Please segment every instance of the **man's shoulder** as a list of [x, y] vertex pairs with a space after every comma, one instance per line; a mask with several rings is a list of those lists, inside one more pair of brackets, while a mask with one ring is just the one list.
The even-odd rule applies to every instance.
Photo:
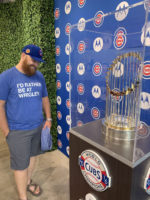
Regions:
[[42, 73], [38, 70], [37, 69], [36, 74], [37, 76], [41, 78], [43, 78], [44, 77]]
[[0, 76], [10, 76], [8, 75], [12, 74], [12, 72], [14, 72], [15, 67], [13, 67], [11, 68], [6, 70], [1, 73]]

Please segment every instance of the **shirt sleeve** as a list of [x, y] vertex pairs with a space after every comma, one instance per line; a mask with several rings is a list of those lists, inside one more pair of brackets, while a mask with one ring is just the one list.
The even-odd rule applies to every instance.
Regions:
[[6, 101], [8, 97], [10, 87], [9, 89], [9, 79], [6, 72], [2, 72], [4, 73], [0, 74], [0, 100], [5, 100]]

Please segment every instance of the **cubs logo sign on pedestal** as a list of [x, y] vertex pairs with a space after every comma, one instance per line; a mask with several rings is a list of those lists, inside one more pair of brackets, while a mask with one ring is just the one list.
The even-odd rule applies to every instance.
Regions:
[[94, 190], [99, 191], [101, 192], [106, 190], [107, 188], [111, 187], [111, 178], [109, 175], [108, 170], [104, 162], [100, 156], [95, 152], [91, 150], [84, 150], [79, 157], [79, 163], [81, 171], [84, 177], [87, 182]]
[[144, 189], [145, 189], [147, 194], [150, 195], [150, 168], [149, 168], [144, 182]]

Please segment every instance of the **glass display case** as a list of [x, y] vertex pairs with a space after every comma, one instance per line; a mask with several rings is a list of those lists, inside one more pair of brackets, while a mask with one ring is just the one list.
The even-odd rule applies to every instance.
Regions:
[[[70, 78], [70, 82], [71, 88], [70, 93], [71, 105], [70, 114], [71, 118], [70, 157], [70, 163], [74, 161], [74, 156], [86, 151], [85, 149], [95, 149], [107, 164], [108, 170], [112, 175], [111, 179], [113, 180], [114, 176], [119, 179], [115, 173], [112, 164], [108, 164], [110, 158], [114, 158], [117, 168], [121, 171], [121, 163], [132, 170], [139, 167], [142, 171], [141, 164], [145, 162], [140, 180], [140, 188], [142, 188], [142, 192], [132, 191], [130, 195], [132, 199], [136, 199], [138, 194], [140, 199], [146, 196], [146, 192], [142, 193], [144, 189], [148, 190], [149, 185], [146, 177], [149, 171], [149, 163], [148, 159], [150, 155], [150, 123], [149, 110], [141, 113], [142, 105], [141, 95], [145, 90], [150, 94], [149, 79], [143, 88], [143, 70], [150, 70], [145, 68], [145, 59], [148, 55], [150, 43], [149, 37], [150, 31], [149, 12], [150, 1], [143, 1], [130, 5], [126, 2], [122, 8], [121, 4], [115, 11], [104, 13], [99, 10], [94, 18], [86, 20], [82, 17], [77, 24], [71, 26], [71, 31], [69, 37], [69, 50], [70, 48], [69, 62], [71, 67]], [[78, 142], [80, 150], [75, 149], [73, 140], [77, 141], [75, 137], [82, 141]], [[109, 195], [96, 196], [106, 199], [111, 197], [111, 191]], [[80, 165], [82, 171], [83, 169], [83, 162], [80, 155]], [[133, 179], [132, 184], [127, 182], [127, 185], [137, 186]], [[146, 103], [150, 102], [149, 97]], [[131, 179], [134, 176], [131, 172]], [[123, 181], [127, 177], [122, 177]], [[124, 196], [119, 198], [123, 200]]]
[[77, 24], [71, 26], [71, 30], [69, 40], [70, 53], [69, 58], [71, 68], [70, 79], [71, 89], [70, 91], [71, 107], [70, 113], [71, 117], [71, 127], [80, 126], [92, 121], [99, 120], [102, 125], [101, 129], [107, 137], [114, 139], [118, 142], [122, 141], [135, 140], [133, 156], [130, 161], [133, 162], [137, 159], [136, 153], [142, 155], [149, 153], [149, 149], [143, 149], [143, 142], [149, 135], [150, 118], [149, 120], [149, 124], [144, 123], [144, 119], [140, 119], [140, 95], [142, 91], [142, 81], [145, 51], [145, 46], [148, 46], [148, 42], [147, 35], [149, 27], [148, 19], [149, 9], [148, 1], [142, 1], [131, 5], [127, 4], [125, 8], [119, 7], [114, 11], [106, 14], [101, 11], [98, 12], [95, 18], [87, 20], [81, 18]]

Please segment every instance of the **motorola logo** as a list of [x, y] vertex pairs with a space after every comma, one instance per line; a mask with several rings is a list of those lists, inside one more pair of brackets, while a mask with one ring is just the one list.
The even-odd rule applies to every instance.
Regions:
[[83, 114], [84, 112], [84, 105], [82, 103], [78, 103], [77, 105], [77, 109], [78, 113]]
[[67, 1], [65, 5], [65, 13], [68, 14], [71, 12], [71, 2], [69, 1]]
[[94, 41], [93, 44], [93, 48], [95, 52], [100, 52], [102, 50], [103, 46], [103, 39], [101, 37], [97, 37]]
[[122, 21], [127, 17], [128, 13], [128, 11], [129, 11], [127, 7], [129, 6], [128, 2], [124, 1], [122, 2], [117, 6], [116, 11], [119, 11], [115, 13], [115, 17], [117, 21]]
[[93, 86], [92, 90], [92, 94], [94, 98], [99, 98], [101, 95], [101, 90], [99, 86], [95, 85], [96, 86]]

